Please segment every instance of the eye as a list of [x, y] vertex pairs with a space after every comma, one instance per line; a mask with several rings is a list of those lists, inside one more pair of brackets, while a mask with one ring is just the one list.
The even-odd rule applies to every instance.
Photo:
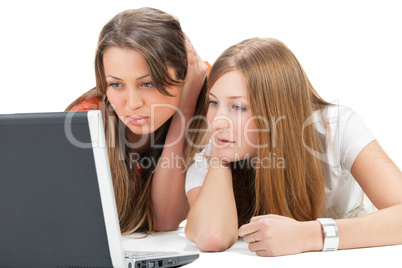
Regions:
[[247, 111], [247, 108], [237, 105], [234, 105], [231, 107], [238, 111]]
[[216, 107], [220, 104], [218, 102], [210, 100], [210, 101], [207, 102], [208, 107], [209, 106], [213, 106]]
[[151, 82], [145, 82], [140, 85], [146, 88], [149, 88], [154, 87], [154, 84]]
[[112, 82], [114, 83], [110, 83], [109, 86], [110, 86], [117, 89], [122, 87], [124, 86], [120, 83]]

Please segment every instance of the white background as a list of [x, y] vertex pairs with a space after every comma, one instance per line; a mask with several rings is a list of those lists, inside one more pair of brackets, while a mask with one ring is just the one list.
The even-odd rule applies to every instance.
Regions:
[[0, 113], [12, 113], [62, 111], [76, 98], [95, 85], [93, 62], [98, 35], [103, 25], [119, 11], [146, 6], [158, 8], [178, 17], [184, 30], [203, 59], [212, 63], [224, 49], [244, 39], [257, 36], [277, 38], [284, 42], [295, 54], [301, 63], [315, 88], [325, 100], [351, 107], [362, 117], [385, 150], [401, 169], [402, 165], [401, 117], [402, 111], [400, 100], [402, 88], [402, 10], [400, 2], [387, 0], [369, 1], [340, 0], [336, 1], [257, 1], [253, 0], [241, 1], [174, 1], [170, 0], [152, 1], [35, 1], [0, 1]]

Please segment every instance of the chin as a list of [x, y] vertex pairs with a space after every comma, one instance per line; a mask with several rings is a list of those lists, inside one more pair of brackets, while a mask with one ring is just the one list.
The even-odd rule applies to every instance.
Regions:
[[148, 128], [144, 129], [135, 127], [131, 127], [131, 125], [129, 128], [132, 133], [138, 135], [142, 135], [150, 133]]
[[245, 159], [245, 156], [238, 152], [237, 152], [234, 150], [221, 149], [218, 153], [218, 157], [222, 160], [224, 160], [228, 162], [234, 162], [239, 161]]

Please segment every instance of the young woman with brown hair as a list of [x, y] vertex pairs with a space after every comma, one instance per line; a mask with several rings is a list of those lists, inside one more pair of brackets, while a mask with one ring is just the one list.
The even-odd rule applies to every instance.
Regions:
[[187, 154], [190, 165], [187, 171], [186, 189], [190, 207], [185, 233], [202, 251], [222, 251], [234, 244], [240, 235], [249, 245], [249, 249], [261, 256], [276, 256], [318, 250], [332, 250], [398, 244], [402, 244], [402, 173], [385, 153], [366, 126], [351, 109], [326, 102], [315, 91], [293, 53], [280, 40], [255, 38], [234, 45], [223, 52], [213, 65], [208, 76], [208, 111], [201, 112], [208, 120], [201, 119], [192, 126], [205, 131], [194, 134], [192, 140], [195, 145], [205, 144], [201, 152], [195, 147], [190, 148]]
[[207, 66], [200, 58], [183, 32], [178, 20], [169, 14], [153, 8], [140, 8], [119, 13], [104, 26], [100, 34], [95, 59], [96, 86], [72, 103], [66, 110], [71, 111], [98, 109], [103, 112], [110, 164], [121, 231], [126, 234], [136, 231], [173, 230], [185, 219], [188, 211], [188, 204], [184, 190], [184, 179], [182, 158], [186, 124], [193, 115], [196, 107], [197, 100], [206, 76]]

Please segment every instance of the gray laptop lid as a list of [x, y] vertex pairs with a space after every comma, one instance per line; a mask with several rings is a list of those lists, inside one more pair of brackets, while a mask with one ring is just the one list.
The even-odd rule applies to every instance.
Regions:
[[[65, 126], [66, 113], [0, 115], [0, 267], [113, 267], [109, 248], [95, 165], [87, 112], [70, 113], [71, 136], [67, 138]], [[76, 146], [70, 142], [72, 136], [81, 146]]]

